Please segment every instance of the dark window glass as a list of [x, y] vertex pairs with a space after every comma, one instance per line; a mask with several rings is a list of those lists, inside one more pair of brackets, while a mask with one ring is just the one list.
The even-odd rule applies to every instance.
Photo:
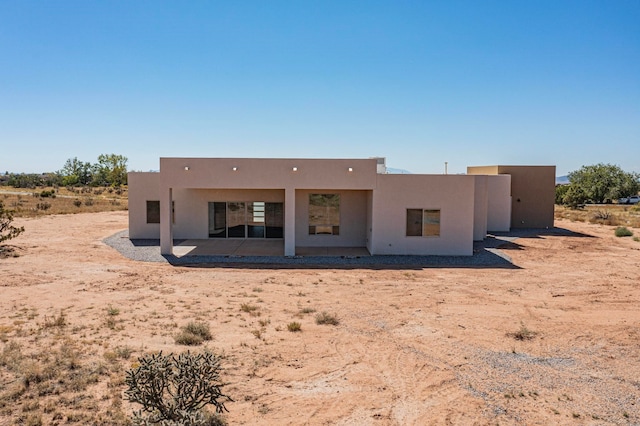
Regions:
[[147, 223], [160, 223], [160, 201], [146, 201], [146, 209]]
[[314, 235], [339, 235], [340, 217], [340, 194], [309, 194], [309, 234]]

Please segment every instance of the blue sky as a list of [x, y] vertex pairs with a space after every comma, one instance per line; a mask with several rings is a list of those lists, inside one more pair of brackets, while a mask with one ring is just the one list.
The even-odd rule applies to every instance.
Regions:
[[574, 1], [328, 1], [61, 1], [0, 0], [0, 171], [31, 172], [58, 170], [71, 156], [94, 163], [101, 152], [126, 155], [131, 170], [157, 170], [160, 156], [361, 158], [386, 155], [388, 165], [418, 173], [441, 173], [447, 160], [450, 173], [463, 173], [468, 165], [501, 164], [556, 164], [558, 175], [598, 162], [618, 164], [627, 171], [640, 171], [640, 0]]

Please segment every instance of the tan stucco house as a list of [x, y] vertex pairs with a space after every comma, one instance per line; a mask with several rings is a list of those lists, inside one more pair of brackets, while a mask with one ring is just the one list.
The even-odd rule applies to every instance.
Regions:
[[[522, 200], [536, 199], [534, 216], [543, 215], [542, 220], [526, 219], [530, 227], [553, 226], [553, 215], [547, 219], [547, 208], [553, 209], [555, 166], [544, 166], [526, 174], [526, 182], [542, 176], [544, 182], [530, 187], [543, 195], [523, 194], [517, 208], [512, 199], [513, 186], [526, 166], [510, 166], [506, 170], [470, 168], [467, 175], [387, 174], [383, 159], [261, 159], [239, 158], [160, 158], [160, 172], [129, 172], [129, 238], [134, 239], [160, 239], [161, 254], [173, 254], [173, 239], [279, 239], [283, 241], [283, 255], [292, 256], [305, 247], [364, 247], [372, 255], [473, 255], [473, 240], [483, 240], [488, 232], [509, 231], [514, 210], [519, 216]], [[551, 193], [550, 206], [540, 207], [547, 201], [546, 192]], [[553, 176], [550, 186], [546, 181], [546, 174]]]

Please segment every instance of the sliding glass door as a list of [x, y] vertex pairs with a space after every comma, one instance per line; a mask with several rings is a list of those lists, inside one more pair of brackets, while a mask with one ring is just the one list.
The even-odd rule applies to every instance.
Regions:
[[226, 211], [226, 202], [208, 202], [209, 218], [209, 238], [227, 238]]
[[209, 238], [283, 238], [283, 203], [270, 203], [258, 201], [252, 202], [209, 202]]

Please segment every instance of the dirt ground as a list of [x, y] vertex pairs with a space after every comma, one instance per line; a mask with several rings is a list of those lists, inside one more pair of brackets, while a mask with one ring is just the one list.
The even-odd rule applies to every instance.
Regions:
[[[640, 242], [614, 236], [613, 227], [558, 220], [555, 226], [573, 231], [571, 236], [547, 234], [518, 240], [502, 248], [513, 260], [514, 268], [278, 269], [184, 267], [128, 261], [100, 240], [127, 227], [127, 212], [106, 212], [15, 220], [27, 230], [12, 242], [19, 256], [0, 260], [0, 402], [0, 424], [121, 424], [133, 408], [123, 398], [123, 376], [141, 354], [153, 351], [182, 352], [188, 347], [175, 345], [173, 336], [189, 321], [207, 321], [215, 337], [206, 346], [223, 356], [225, 392], [235, 400], [227, 403], [229, 424], [395, 425], [454, 424], [640, 424]], [[340, 319], [338, 325], [317, 325], [314, 316], [324, 310]], [[301, 332], [289, 332], [286, 325], [295, 321], [301, 323]], [[77, 373], [92, 378], [83, 382]]]

